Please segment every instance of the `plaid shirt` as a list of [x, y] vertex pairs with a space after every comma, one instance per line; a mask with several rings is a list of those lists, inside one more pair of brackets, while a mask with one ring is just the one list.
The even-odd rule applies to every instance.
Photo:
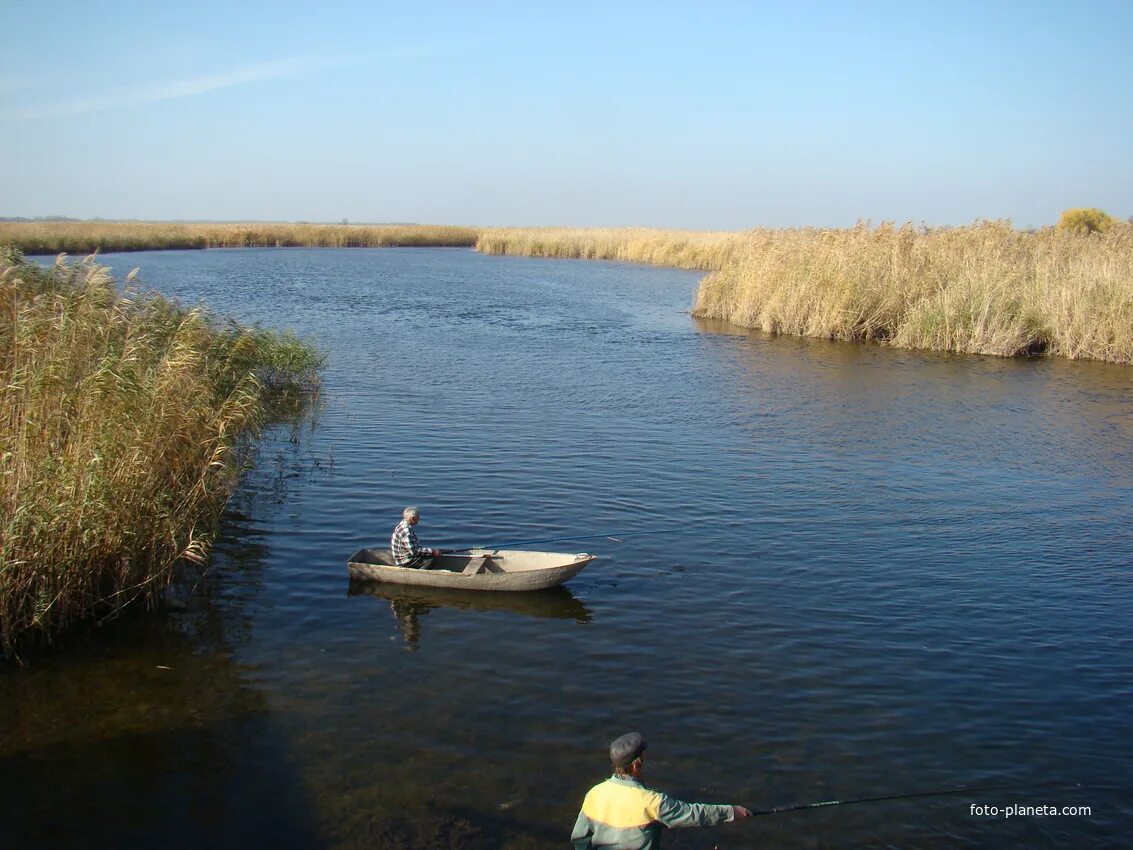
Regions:
[[391, 537], [390, 548], [391, 554], [396, 564], [403, 564], [409, 561], [415, 556], [421, 554], [430, 554], [430, 550], [426, 550], [419, 544], [416, 534], [408, 521], [403, 519], [394, 529]]

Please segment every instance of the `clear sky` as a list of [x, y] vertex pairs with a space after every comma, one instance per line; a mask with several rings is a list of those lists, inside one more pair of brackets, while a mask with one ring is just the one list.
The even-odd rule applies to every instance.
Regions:
[[483, 225], [633, 225], [703, 229], [806, 225], [845, 226], [862, 219], [964, 224], [983, 218], [1010, 218], [1020, 227], [1053, 223], [1065, 207], [1094, 205], [1124, 219], [1133, 213], [1133, 2], [879, 2], [623, 3], [357, 2], [0, 2], [0, 215], [170, 219], [408, 222]]

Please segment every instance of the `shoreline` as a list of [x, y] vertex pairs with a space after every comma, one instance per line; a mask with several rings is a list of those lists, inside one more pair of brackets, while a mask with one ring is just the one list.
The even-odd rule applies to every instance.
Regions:
[[1042, 355], [1133, 365], [1133, 226], [1117, 222], [1104, 234], [1051, 226], [1035, 231], [1016, 231], [1009, 222], [981, 221], [969, 226], [934, 228], [886, 223], [837, 229], [810, 228], [697, 231], [638, 228], [525, 228], [400, 225], [107, 222], [0, 222], [0, 241], [35, 256], [92, 251], [105, 253], [222, 248], [421, 247], [471, 248], [485, 254], [571, 259], [609, 260], [706, 272], [697, 290], [693, 316], [724, 320], [741, 328], [851, 342], [873, 342], [900, 348], [1010, 357]]

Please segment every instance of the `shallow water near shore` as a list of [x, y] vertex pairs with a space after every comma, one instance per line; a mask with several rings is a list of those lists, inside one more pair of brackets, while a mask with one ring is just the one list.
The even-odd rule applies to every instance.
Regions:
[[[1120, 846], [1133, 823], [1133, 738], [1127, 730], [1133, 687], [1133, 368], [1084, 362], [966, 357], [765, 336], [689, 317], [698, 274], [614, 263], [493, 257], [455, 249], [254, 249], [104, 255], [120, 279], [136, 265], [149, 287], [241, 319], [294, 329], [329, 352], [322, 405], [299, 431], [273, 431], [228, 512], [208, 576], [191, 580], [172, 608], [73, 633], [0, 674], [1, 847], [551, 848], [565, 846], [583, 793], [605, 775], [607, 741], [633, 728], [651, 740], [647, 779], [678, 797], [759, 807], [973, 785], [1011, 786], [1005, 790], [760, 817], [746, 824], [666, 834], [667, 848]], [[450, 547], [565, 536], [610, 535], [532, 548], [596, 552], [602, 558], [557, 592], [507, 597], [350, 585], [344, 561], [357, 547], [384, 542], [405, 504], [420, 505], [422, 541]], [[1090, 806], [1089, 816], [972, 816], [971, 805]]]

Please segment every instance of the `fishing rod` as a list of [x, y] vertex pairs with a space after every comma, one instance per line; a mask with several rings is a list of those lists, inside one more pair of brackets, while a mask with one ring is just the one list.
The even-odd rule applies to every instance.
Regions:
[[[947, 789], [865, 797], [842, 800], [832, 800], [775, 807], [761, 810], [749, 809], [751, 816], [757, 816], [783, 813], [834, 806], [866, 803], [873, 802], [950, 795], [966, 794], [980, 792], [1018, 789], [1022, 787], [1017, 785], [989, 785], [987, 786], [959, 786]], [[1082, 788], [1080, 784], [1057, 786], [1061, 788]]]

